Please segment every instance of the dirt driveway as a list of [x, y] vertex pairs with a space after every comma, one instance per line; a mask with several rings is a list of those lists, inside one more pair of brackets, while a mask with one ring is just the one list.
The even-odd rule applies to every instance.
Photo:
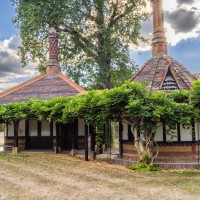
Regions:
[[49, 153], [23, 153], [18, 155], [8, 154], [0, 154], [0, 199], [17, 200], [37, 200], [35, 199], [41, 200], [45, 199], [52, 200], [81, 200], [85, 199], [98, 200], [131, 200], [135, 199], [140, 200], [186, 200], [200, 199], [200, 172], [187, 172], [181, 171], [177, 172], [169, 171], [163, 171], [148, 173], [131, 171], [122, 166], [100, 162], [87, 162], [73, 158], [65, 154], [56, 155]]

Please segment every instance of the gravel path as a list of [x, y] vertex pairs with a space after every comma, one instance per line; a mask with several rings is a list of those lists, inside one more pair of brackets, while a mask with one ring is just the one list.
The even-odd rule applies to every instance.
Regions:
[[[0, 199], [27, 200], [37, 199], [40, 200], [58, 200], [81, 200], [85, 199], [98, 200], [131, 200], [135, 199], [140, 200], [156, 200], [160, 199], [165, 200], [187, 200], [200, 199], [200, 194], [199, 190], [200, 186], [200, 173], [198, 172], [182, 175], [181, 172], [175, 172], [163, 171], [151, 173], [131, 171], [122, 166], [100, 162], [86, 162], [71, 157], [65, 154], [61, 154], [57, 155], [49, 153], [22, 153], [17, 155], [9, 154], [0, 154], [0, 164], [1, 168], [0, 177]], [[192, 189], [198, 189], [198, 192], [192, 192]], [[187, 185], [183, 185], [186, 183], [191, 183]]]

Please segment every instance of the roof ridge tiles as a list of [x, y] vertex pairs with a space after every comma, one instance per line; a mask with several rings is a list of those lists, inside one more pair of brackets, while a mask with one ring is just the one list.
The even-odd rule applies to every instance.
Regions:
[[[166, 58], [167, 61], [171, 63], [173, 62], [175, 64], [171, 64], [176, 73], [179, 75], [183, 82], [187, 85], [188, 89], [191, 87], [191, 82], [192, 80], [190, 79], [189, 81], [188, 77], [184, 76], [186, 75], [193, 76], [191, 77], [196, 79], [192, 74], [190, 71], [177, 61], [173, 58], [171, 56], [167, 55]], [[179, 69], [176, 68], [179, 67], [182, 71], [184, 71], [182, 72], [181, 73]], [[172, 59], [171, 60], [170, 62], [168, 58]], [[184, 72], [184, 73], [187, 73], [185, 74], [182, 73]]]
[[132, 76], [131, 81], [134, 81], [135, 77], [137, 77], [143, 70], [146, 66], [148, 64], [152, 61], [152, 57], [146, 61], [142, 67], [138, 69], [134, 75]]
[[157, 91], [161, 90], [163, 84], [168, 71], [169, 69], [179, 89], [186, 89], [186, 90], [190, 89], [193, 81], [197, 79], [193, 74], [182, 65], [170, 56], [162, 53], [163, 54], [158, 54], [152, 57], [143, 65], [141, 69], [139, 69], [137, 73], [133, 76], [131, 80], [133, 81], [140, 82], [147, 82], [148, 84], [147, 89], [149, 90], [153, 90]]
[[[158, 64], [160, 60], [160, 58], [159, 56], [156, 64], [156, 67], [153, 79], [154, 81], [157, 73], [158, 65]], [[151, 84], [150, 90], [152, 90], [153, 84]]]

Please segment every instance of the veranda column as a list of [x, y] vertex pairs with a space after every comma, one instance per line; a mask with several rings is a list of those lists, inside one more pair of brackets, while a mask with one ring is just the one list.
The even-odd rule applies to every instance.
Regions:
[[73, 156], [77, 155], [78, 145], [78, 120], [76, 120], [73, 125], [73, 129], [72, 142], [72, 148], [70, 154]]
[[95, 136], [94, 127], [93, 126], [89, 126], [89, 130], [91, 137], [91, 148], [89, 154], [89, 159], [91, 160], [95, 160], [96, 159], [95, 144]]
[[13, 120], [14, 128], [14, 146], [12, 150], [12, 153], [18, 153], [19, 152], [18, 145], [18, 135], [19, 121], [21, 120]]
[[119, 156], [122, 160], [123, 158], [123, 147], [122, 136], [123, 126], [120, 120], [119, 125]]
[[88, 137], [89, 125], [86, 125], [85, 128], [85, 161], [88, 161]]
[[60, 139], [60, 124], [58, 123], [56, 123], [56, 141], [55, 152], [56, 154], [61, 152]]

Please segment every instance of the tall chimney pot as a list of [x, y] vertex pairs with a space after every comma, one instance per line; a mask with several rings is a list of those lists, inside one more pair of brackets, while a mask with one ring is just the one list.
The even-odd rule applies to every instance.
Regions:
[[49, 57], [46, 69], [47, 74], [50, 75], [55, 74], [61, 71], [58, 60], [58, 34], [57, 34], [55, 29], [52, 27], [50, 27], [49, 32], [49, 37], [48, 35], [49, 41]]

